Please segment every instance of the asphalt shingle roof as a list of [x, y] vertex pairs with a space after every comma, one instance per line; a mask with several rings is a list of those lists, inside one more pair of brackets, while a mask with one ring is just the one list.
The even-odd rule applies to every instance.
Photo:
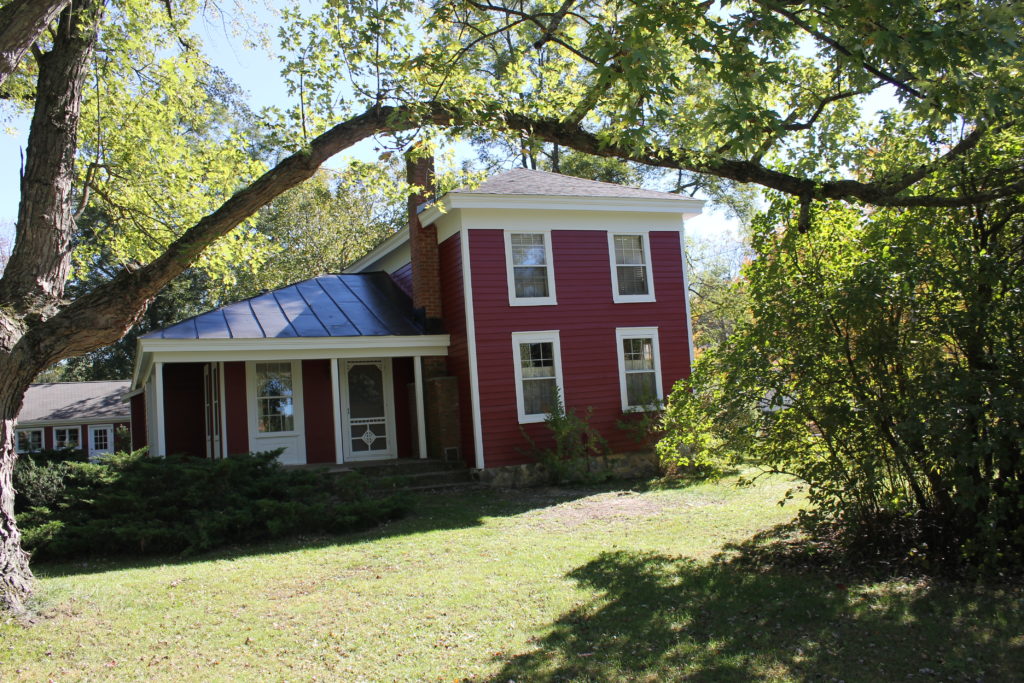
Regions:
[[72, 420], [127, 420], [130, 408], [122, 401], [123, 394], [128, 390], [130, 382], [126, 380], [109, 381], [65, 382], [32, 384], [27, 390], [22, 409], [17, 419], [18, 423]]
[[183, 339], [208, 339], [221, 338], [244, 339], [298, 337], [339, 337], [426, 334], [415, 314], [410, 299], [384, 272], [365, 273], [324, 275], [297, 283], [216, 309], [147, 334], [142, 338]]
[[691, 199], [680, 195], [624, 186], [612, 183], [589, 180], [555, 173], [519, 168], [490, 177], [475, 189], [460, 188], [451, 192], [457, 194], [530, 195], [591, 197], [656, 199]]

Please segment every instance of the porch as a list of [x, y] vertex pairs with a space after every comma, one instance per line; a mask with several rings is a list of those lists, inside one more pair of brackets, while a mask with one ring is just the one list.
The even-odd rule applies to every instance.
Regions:
[[141, 337], [131, 393], [133, 422], [145, 422], [145, 441], [156, 456], [177, 453], [216, 458], [235, 453], [281, 450], [280, 461], [286, 465], [336, 464], [428, 456], [427, 386], [445, 363], [450, 337], [428, 331], [406, 296], [385, 273], [321, 276], [218, 309]]

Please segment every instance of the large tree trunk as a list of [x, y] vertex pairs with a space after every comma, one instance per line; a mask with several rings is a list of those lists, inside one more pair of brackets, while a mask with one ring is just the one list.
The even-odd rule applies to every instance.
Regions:
[[17, 455], [15, 451], [16, 443], [15, 419], [21, 407], [23, 396], [34, 375], [19, 363], [0, 362], [0, 605], [17, 614], [25, 611], [25, 601], [32, 594], [34, 579], [29, 564], [29, 555], [21, 548], [21, 537], [14, 515], [14, 500], [16, 492], [13, 485], [13, 473]]

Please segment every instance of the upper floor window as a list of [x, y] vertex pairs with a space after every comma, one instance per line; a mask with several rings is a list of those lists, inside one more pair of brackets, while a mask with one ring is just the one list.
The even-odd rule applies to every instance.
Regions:
[[563, 394], [560, 355], [560, 345], [558, 331], [512, 333], [515, 368], [517, 403], [519, 422], [523, 423], [544, 421], [554, 406], [558, 396]]
[[634, 302], [650, 302], [655, 300], [654, 295], [653, 280], [651, 274], [649, 240], [647, 233], [610, 234], [609, 233], [609, 246], [612, 265], [613, 301], [617, 303]]
[[550, 232], [521, 232], [505, 231], [505, 242], [510, 305], [551, 305], [556, 304]]
[[80, 431], [78, 427], [62, 428], [54, 428], [54, 447], [57, 449], [78, 449], [80, 446]]
[[276, 363], [255, 363], [255, 369], [257, 424], [258, 433], [294, 432], [293, 365], [290, 361]]
[[36, 452], [43, 449], [43, 429], [21, 429], [16, 431], [17, 437], [17, 452], [22, 453]]
[[616, 335], [622, 406], [623, 411], [643, 409], [657, 405], [662, 398], [661, 385], [660, 356], [658, 344], [658, 331], [656, 327], [647, 328], [617, 328]]

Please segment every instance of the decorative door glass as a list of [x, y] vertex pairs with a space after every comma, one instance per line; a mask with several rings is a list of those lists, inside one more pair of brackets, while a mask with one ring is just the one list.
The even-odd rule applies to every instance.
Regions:
[[357, 456], [389, 451], [387, 427], [386, 390], [383, 363], [379, 361], [347, 361], [347, 376], [349, 420], [349, 444], [350, 452]]

